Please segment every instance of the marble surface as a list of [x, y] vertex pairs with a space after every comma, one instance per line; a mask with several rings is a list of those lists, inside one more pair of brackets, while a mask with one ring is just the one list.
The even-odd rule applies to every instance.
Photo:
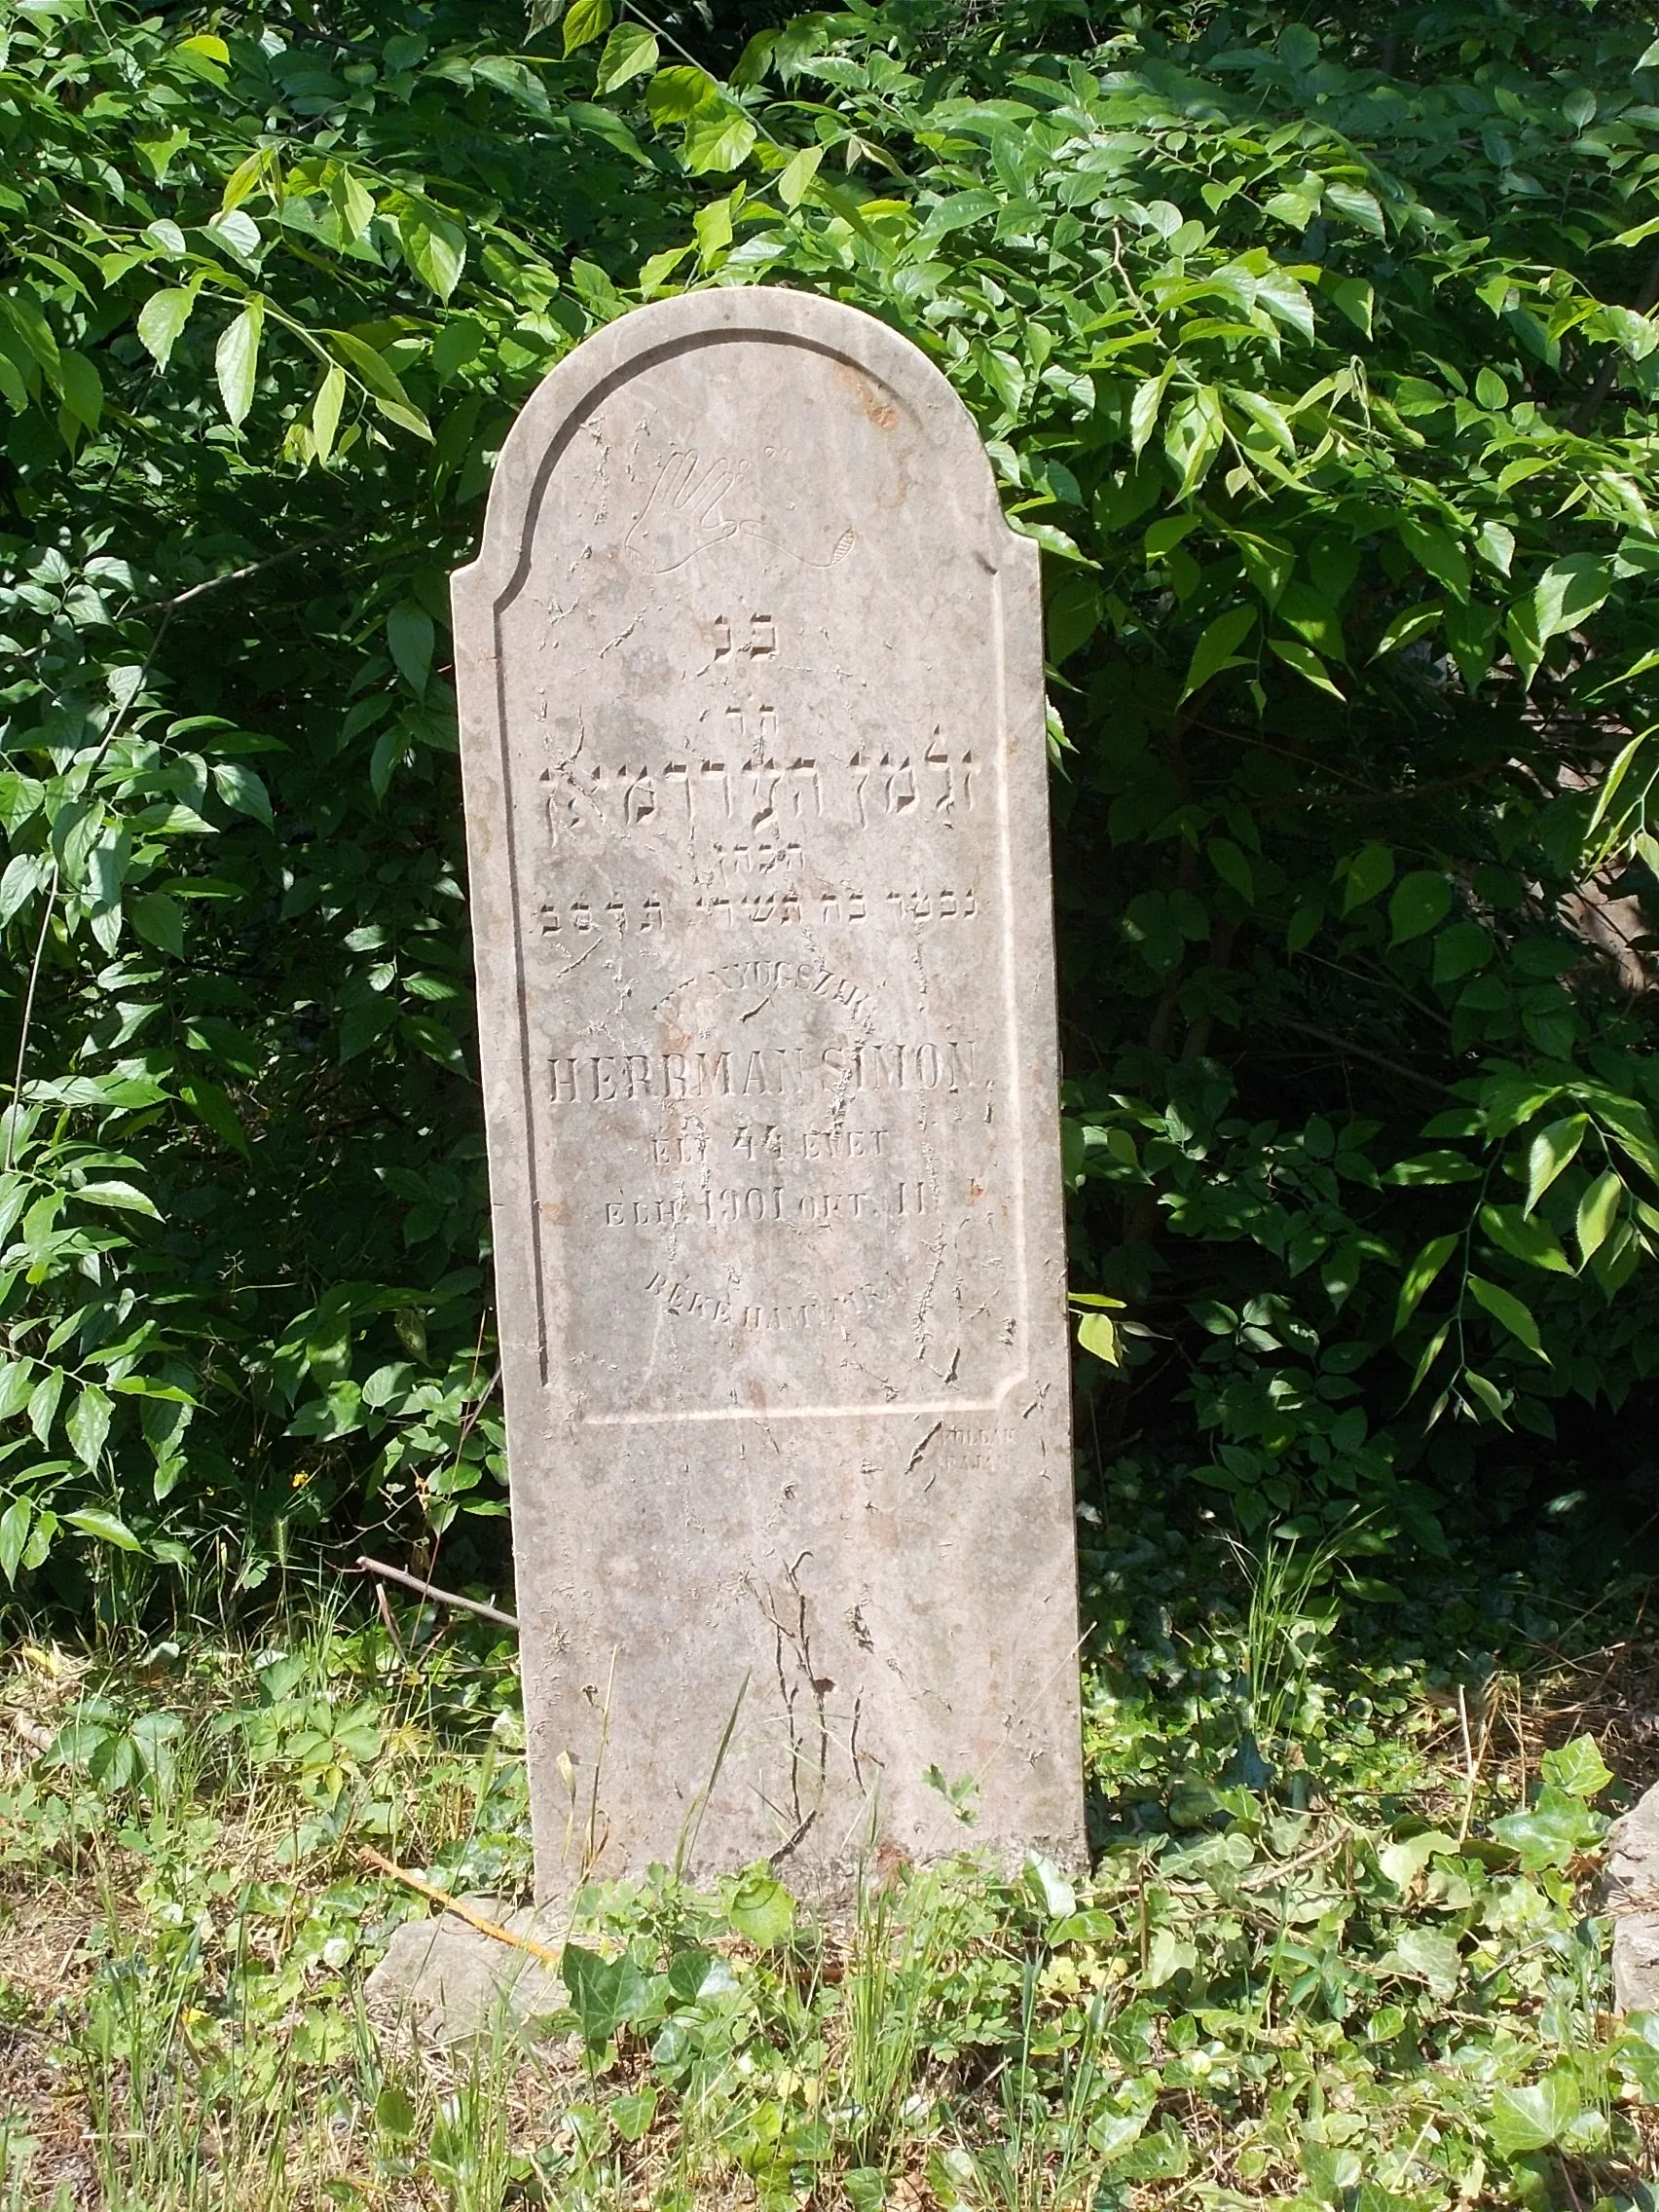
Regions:
[[457, 656], [538, 1895], [665, 1862], [700, 1877], [766, 1860], [797, 1889], [835, 1892], [872, 1853], [926, 1859], [968, 1846], [1078, 1860], [1084, 1842], [1038, 550], [1005, 524], [976, 427], [942, 377], [907, 340], [851, 308], [780, 289], [724, 289], [643, 308], [595, 334], [556, 368], [524, 409], [498, 460], [479, 559], [454, 576]]

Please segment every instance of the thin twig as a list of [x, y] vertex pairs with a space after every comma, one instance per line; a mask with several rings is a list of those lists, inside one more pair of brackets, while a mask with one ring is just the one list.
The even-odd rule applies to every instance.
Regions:
[[1460, 1096], [1454, 1088], [1438, 1080], [1419, 1073], [1394, 1060], [1317, 1026], [1275, 1013], [1271, 1018], [1271, 1025], [1304, 1034], [1330, 1046], [1340, 1053], [1365, 1060], [1398, 1078], [1450, 1097]]
[[518, 1935], [423, 1878], [404, 1869], [373, 1848], [363, 1846], [360, 1855], [364, 1862], [439, 1905], [445, 1913], [457, 1917], [482, 1934], [512, 1948], [522, 1950], [558, 1972], [562, 1959], [562, 1951]]
[[276, 567], [323, 549], [351, 534], [358, 526], [354, 523], [340, 528], [315, 540], [283, 549], [263, 559], [204, 580], [166, 600], [154, 602], [133, 611], [151, 612], [165, 609], [169, 614], [201, 598], [216, 591], [250, 579]]
[[520, 1625], [516, 1617], [490, 1604], [443, 1589], [407, 1571], [364, 1556], [356, 1559], [355, 1567], [361, 1572], [397, 1583], [436, 1603], [462, 1609], [510, 1629], [517, 1631]]

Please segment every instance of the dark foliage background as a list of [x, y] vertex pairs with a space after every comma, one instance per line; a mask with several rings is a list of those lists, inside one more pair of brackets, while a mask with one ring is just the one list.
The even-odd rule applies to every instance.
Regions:
[[1649, 1030], [1654, 523], [1659, 57], [1635, 11], [1465, 5], [1371, 11], [861, 8], [791, 20], [761, 4], [658, 13], [576, 0], [556, 19], [469, 3], [144, 9], [3, 0], [0, 185], [0, 649], [5, 650], [0, 1067], [10, 1100], [0, 1190], [0, 1571], [34, 1594], [131, 1607], [162, 1584], [256, 1586], [295, 1546], [446, 1545], [456, 1572], [496, 1559], [502, 1512], [445, 580], [473, 544], [495, 447], [535, 380], [593, 325], [683, 282], [782, 281], [834, 292], [902, 326], [950, 373], [983, 425], [1012, 514], [1047, 550], [1074, 1280], [1088, 1306], [1078, 1429], [1086, 1469], [1128, 1452], [1225, 1524], [1331, 1538], [1348, 1559], [1542, 1542], [1594, 1567], [1649, 1523], [1659, 1159]]

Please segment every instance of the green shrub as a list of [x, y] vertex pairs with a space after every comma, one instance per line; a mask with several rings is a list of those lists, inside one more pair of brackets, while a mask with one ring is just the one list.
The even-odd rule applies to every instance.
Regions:
[[[1179, 14], [1094, 45], [1083, 19], [860, 8], [760, 33], [722, 83], [606, 0], [581, 0], [530, 40], [510, 8], [418, 4], [171, 11], [3, 0], [0, 391], [8, 409], [3, 529], [5, 990], [0, 1571], [75, 1571], [83, 1534], [133, 1601], [159, 1566], [262, 1574], [295, 1530], [342, 1536], [387, 1518], [406, 1535], [502, 1511], [444, 580], [474, 540], [494, 449], [538, 376], [593, 325], [684, 283], [788, 282], [844, 297], [902, 327], [940, 364], [978, 417], [1014, 520], [1047, 551], [1070, 1176], [1079, 1284], [1123, 1299], [1136, 1409], [1241, 1521], [1436, 1545], [1453, 1436], [1547, 1456], [1563, 1405], [1619, 1407], [1659, 1357], [1649, 1288], [1659, 1175], [1646, 1035], [1649, 704], [1659, 667], [1653, 467], [1659, 63], [1642, 31], [1568, 7], [1527, 20], [1494, 4], [1406, 11], [1376, 55], [1340, 26]], [[1088, 1409], [1108, 1445], [1128, 1396], [1099, 1368]]]

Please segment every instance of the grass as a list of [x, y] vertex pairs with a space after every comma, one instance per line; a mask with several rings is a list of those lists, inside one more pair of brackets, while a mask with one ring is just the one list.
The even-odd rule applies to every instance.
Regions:
[[873, 1869], [852, 1913], [815, 1922], [761, 1868], [698, 1897], [671, 1875], [588, 1892], [565, 1969], [571, 2008], [525, 2034], [448, 2051], [368, 2002], [364, 1981], [397, 1923], [428, 1906], [362, 1863], [365, 1844], [457, 1891], [523, 1892], [530, 1859], [512, 1647], [477, 1626], [410, 1608], [395, 1639], [328, 1593], [297, 1593], [251, 1648], [225, 1637], [72, 1651], [47, 1641], [14, 1643], [0, 1686], [0, 2212], [495, 2211], [509, 2204], [684, 2212], [746, 2204], [818, 2212], [1188, 2212], [1263, 2203], [1335, 2212], [1659, 2211], [1659, 2024], [1608, 2018], [1607, 1928], [1594, 1908], [1604, 1818], [1647, 1780], [1655, 1747], [1639, 1726], [1659, 1664], [1633, 1597], [1619, 1620], [1562, 1625], [1518, 1582], [1339, 1614], [1340, 1567], [1175, 1537], [1124, 1488], [1116, 1512], [1084, 1526], [1087, 1591], [1102, 1629], [1087, 1686], [1098, 1862], [1085, 1885], [1047, 1865]]

